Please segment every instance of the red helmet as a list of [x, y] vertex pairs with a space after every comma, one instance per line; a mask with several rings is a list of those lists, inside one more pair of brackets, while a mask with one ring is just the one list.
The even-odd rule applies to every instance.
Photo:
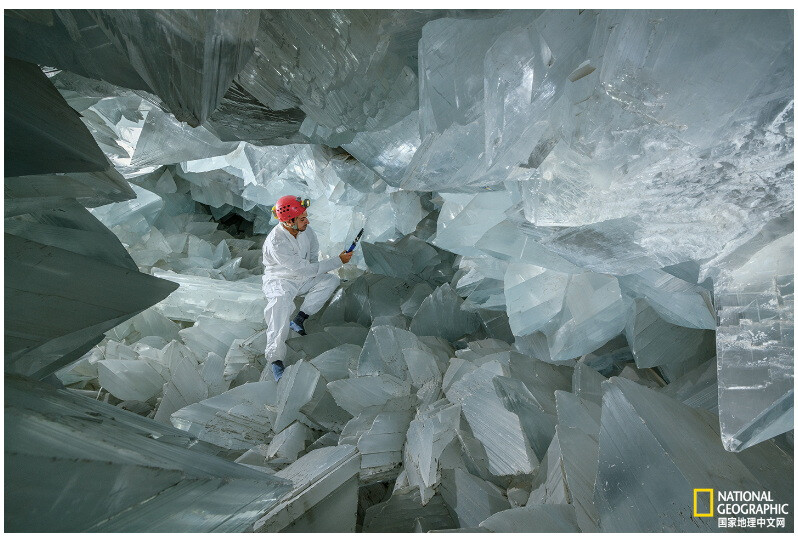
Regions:
[[308, 199], [303, 200], [302, 198], [297, 196], [288, 195], [280, 198], [272, 209], [273, 215], [281, 222], [285, 222], [293, 219], [305, 212], [310, 203]]

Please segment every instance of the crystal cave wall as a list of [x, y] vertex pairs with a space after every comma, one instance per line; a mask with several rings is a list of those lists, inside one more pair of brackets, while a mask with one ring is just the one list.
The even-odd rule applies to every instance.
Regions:
[[[5, 10], [5, 529], [9, 531], [719, 531], [715, 518], [693, 517], [693, 489], [768, 490], [779, 503], [793, 502], [793, 62], [792, 11], [404, 10]], [[287, 192], [311, 199], [309, 215], [324, 257], [337, 255], [362, 227], [366, 231], [351, 263], [337, 270], [344, 283], [323, 310], [306, 321], [307, 336], [291, 335], [283, 379], [260, 381], [265, 343], [260, 247], [275, 223], [270, 206]]]

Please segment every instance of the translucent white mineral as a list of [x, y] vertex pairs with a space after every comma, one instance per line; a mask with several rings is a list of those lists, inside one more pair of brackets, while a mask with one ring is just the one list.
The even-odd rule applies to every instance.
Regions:
[[170, 422], [177, 428], [188, 432], [207, 442], [228, 449], [247, 449], [269, 441], [273, 435], [270, 430], [276, 413], [270, 408], [275, 402], [277, 397], [275, 384], [267, 382], [253, 382], [229, 390], [221, 394], [203, 400], [185, 407], [173, 413]]
[[[781, 218], [765, 227], [759, 236], [739, 248], [722, 265], [725, 269], [716, 286], [719, 322], [718, 333], [718, 403], [724, 444], [728, 450], [738, 451], [793, 428], [794, 333], [793, 324], [794, 309], [793, 294], [794, 275], [792, 217], [791, 212], [788, 218]], [[783, 233], [788, 225], [790, 232], [768, 243], [771, 232]]]
[[[750, 467], [746, 467], [736, 455], [725, 450], [720, 440], [717, 418], [708, 412], [691, 408], [665, 395], [660, 394], [626, 379], [616, 377], [603, 384], [604, 390], [596, 481], [595, 502], [603, 531], [659, 531], [702, 527], [709, 524], [702, 519], [682, 516], [683, 505], [664, 499], [678, 497], [678, 491], [704, 487], [720, 490], [757, 490], [761, 485]], [[654, 495], [646, 484], [654, 481], [659, 484]], [[655, 509], [660, 515], [654, 519], [647, 514]], [[644, 489], [649, 491], [648, 496], [636, 491]]]
[[505, 369], [498, 361], [491, 361], [466, 374], [459, 380], [451, 385], [446, 393], [447, 398], [452, 402], [460, 405], [464, 416], [473, 431], [474, 436], [484, 445], [488, 458], [490, 471], [495, 475], [513, 475], [531, 473], [537, 466], [538, 460], [522, 427], [519, 416], [505, 408], [494, 384], [494, 379], [505, 374]]

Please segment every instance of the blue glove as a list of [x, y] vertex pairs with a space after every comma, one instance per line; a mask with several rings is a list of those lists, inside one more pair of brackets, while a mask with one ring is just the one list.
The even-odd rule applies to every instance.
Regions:
[[281, 360], [277, 360], [270, 364], [272, 369], [275, 381], [279, 381], [283, 374], [285, 368]]

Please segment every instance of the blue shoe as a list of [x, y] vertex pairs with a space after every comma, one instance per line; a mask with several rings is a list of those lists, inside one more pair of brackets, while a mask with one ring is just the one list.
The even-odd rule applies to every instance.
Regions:
[[275, 381], [279, 381], [283, 374], [285, 368], [281, 360], [277, 360], [270, 364], [272, 369]]
[[294, 331], [298, 333], [303, 336], [306, 334], [303, 323], [309, 316], [300, 310], [295, 317], [290, 323], [290, 328]]

